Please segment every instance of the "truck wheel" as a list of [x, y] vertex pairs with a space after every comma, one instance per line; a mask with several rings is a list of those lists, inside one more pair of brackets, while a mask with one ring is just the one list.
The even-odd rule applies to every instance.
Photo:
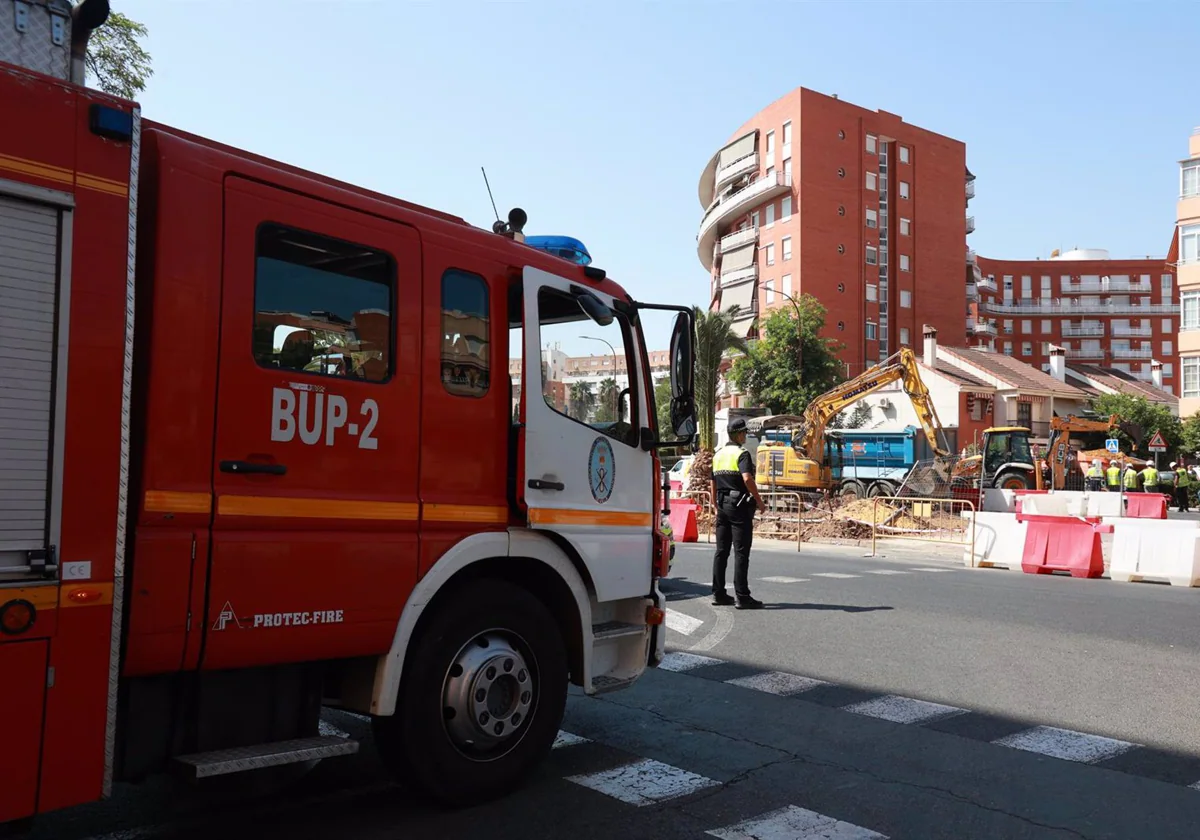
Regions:
[[843, 498], [854, 499], [866, 498], [866, 493], [862, 484], [855, 480], [844, 482], [840, 490], [840, 494]]
[[1031, 488], [1031, 482], [1027, 476], [1018, 472], [1009, 472], [1001, 475], [996, 484], [997, 488], [1008, 490], [1025, 490]]
[[504, 581], [480, 579], [453, 593], [410, 646], [394, 716], [373, 718], [375, 740], [386, 766], [402, 781], [448, 806], [457, 807], [480, 803], [501, 796], [520, 786], [550, 751], [564, 714], [568, 685], [568, 665], [561, 629], [545, 605], [528, 591]]
[[887, 482], [879, 481], [871, 484], [868, 490], [868, 494], [871, 498], [880, 497], [890, 497], [894, 495], [893, 486]]

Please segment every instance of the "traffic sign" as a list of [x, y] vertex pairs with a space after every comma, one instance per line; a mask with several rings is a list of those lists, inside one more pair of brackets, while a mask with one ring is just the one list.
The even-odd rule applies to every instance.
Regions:
[[1148, 444], [1148, 449], [1153, 452], [1165, 452], [1167, 449], [1167, 445], [1160, 431], [1156, 431], [1152, 437]]
[[1119, 454], [1119, 439], [1110, 438], [1106, 440], [1106, 448], [1108, 452], [1115, 454]]

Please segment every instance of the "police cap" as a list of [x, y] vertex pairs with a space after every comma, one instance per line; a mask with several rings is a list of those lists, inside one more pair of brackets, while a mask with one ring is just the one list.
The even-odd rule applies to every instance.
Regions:
[[733, 433], [744, 432], [747, 430], [747, 425], [745, 419], [739, 416], [731, 419], [728, 424], [727, 429], [728, 433], [733, 434]]

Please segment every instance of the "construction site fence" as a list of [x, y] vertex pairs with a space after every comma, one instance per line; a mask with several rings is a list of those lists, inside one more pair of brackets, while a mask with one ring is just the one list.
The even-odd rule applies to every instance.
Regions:
[[969, 546], [973, 558], [976, 538], [976, 505], [970, 500], [926, 497], [878, 497], [873, 500], [871, 532], [871, 556], [876, 556], [877, 540], [881, 538], [911, 540], [944, 544]]
[[[799, 551], [803, 512], [807, 507], [800, 493], [787, 491], [759, 492], [768, 510], [758, 513], [754, 521], [754, 535], [766, 539], [795, 539]], [[697, 520], [697, 532], [704, 535], [706, 544], [714, 541], [716, 515], [710, 491], [697, 490], [674, 492], [671, 497], [694, 502], [698, 505]]]

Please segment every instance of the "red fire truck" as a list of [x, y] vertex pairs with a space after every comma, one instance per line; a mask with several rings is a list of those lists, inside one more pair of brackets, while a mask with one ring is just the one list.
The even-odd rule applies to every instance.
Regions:
[[[453, 217], [143, 120], [137, 105], [82, 86], [86, 37], [108, 17], [107, 0], [1, 2], [0, 85], [7, 130], [0, 134], [0, 476], [0, 825], [109, 795], [114, 782], [175, 770], [197, 779], [354, 753], [353, 739], [320, 734], [322, 707], [371, 715], [376, 744], [390, 769], [428, 794], [453, 805], [497, 796], [519, 784], [552, 747], [571, 682], [591, 694], [626, 687], [662, 659], [664, 602], [656, 583], [669, 567], [669, 544], [657, 527], [663, 505], [653, 388], [642, 326], [646, 309], [677, 311], [672, 341], [672, 432], [693, 434], [692, 315], [686, 307], [640, 304], [597, 268], [526, 244], [521, 210], [486, 231]], [[571, 417], [551, 397], [542, 350], [548, 330], [576, 323], [583, 333], [605, 328], [629, 359], [622, 417], [601, 423]], [[511, 357], [524, 360], [507, 381], [496, 369]]]

